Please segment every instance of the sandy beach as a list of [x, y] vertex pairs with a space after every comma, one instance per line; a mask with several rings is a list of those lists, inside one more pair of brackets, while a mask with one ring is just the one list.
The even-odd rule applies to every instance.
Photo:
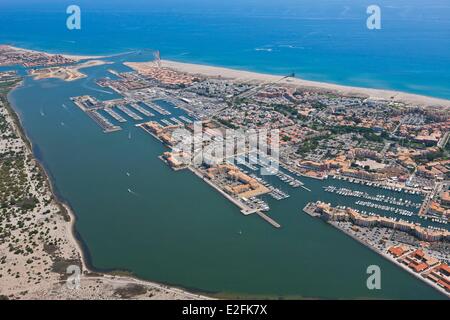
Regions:
[[[247, 71], [221, 67], [179, 62], [168, 60], [161, 60], [161, 66], [167, 68], [193, 75], [199, 75], [207, 77], [220, 77], [244, 82], [249, 81], [264, 83], [273, 82], [294, 87], [299, 87], [338, 93], [350, 96], [361, 96], [377, 100], [377, 99], [400, 102], [416, 106], [439, 107], [443, 107], [450, 108], [450, 100], [397, 91], [347, 86], [329, 83], [306, 80], [299, 78], [288, 78], [282, 79], [282, 76]], [[144, 71], [150, 66], [155, 66], [154, 61], [148, 62], [126, 62], [125, 65], [137, 71]], [[77, 61], [95, 59], [107, 58], [109, 56], [97, 56], [81, 55], [59, 54], [63, 57]], [[6, 45], [6, 47], [20, 51], [48, 54], [54, 54], [45, 52], [20, 48], [14, 46]]]
[[46, 79], [51, 78], [56, 78], [65, 81], [73, 81], [88, 77], [79, 70], [86, 68], [103, 65], [109, 63], [102, 60], [89, 60], [75, 65], [59, 67], [54, 67], [39, 69], [31, 69], [29, 72], [32, 77], [36, 80]]
[[[22, 184], [27, 193], [36, 199], [36, 207], [22, 211], [21, 215], [16, 215], [11, 211], [5, 212], [11, 219], [0, 221], [0, 227], [5, 233], [5, 238], [0, 244], [0, 298], [5, 299], [57, 300], [72, 299], [178, 299], [189, 300], [208, 299], [208, 297], [186, 291], [182, 289], [154, 282], [141, 280], [122, 272], [101, 273], [90, 268], [81, 243], [77, 237], [75, 226], [76, 218], [71, 208], [56, 196], [49, 176], [42, 165], [34, 158], [31, 142], [21, 128], [20, 121], [16, 114], [8, 105], [4, 96], [0, 98], [0, 117], [7, 129], [5, 136], [0, 136], [0, 154], [14, 152], [22, 157], [24, 166], [22, 170], [24, 179]], [[68, 272], [68, 267], [74, 267], [80, 269], [79, 287], [73, 285], [69, 278], [73, 273]], [[38, 172], [42, 173], [40, 180], [35, 178]], [[41, 237], [45, 232], [46, 238]], [[9, 246], [13, 244], [14, 250]]]
[[[194, 75], [200, 75], [208, 77], [217, 77], [233, 79], [237, 81], [274, 82], [279, 84], [288, 85], [296, 87], [304, 87], [319, 90], [324, 90], [332, 92], [337, 92], [345, 95], [362, 96], [372, 99], [390, 100], [418, 106], [429, 106], [450, 108], [450, 100], [436, 98], [413, 94], [395, 91], [355, 87], [305, 80], [297, 78], [288, 78], [281, 80], [281, 76], [238, 70], [226, 68], [195, 64], [177, 62], [168, 60], [162, 60], [162, 66], [182, 72], [188, 73]], [[152, 61], [147, 63], [138, 63], [126, 64], [138, 71], [146, 65], [150, 64], [154, 65]]]
[[[105, 56], [97, 56], [91, 55], [93, 56], [87, 55], [77, 55], [63, 54], [59, 54], [67, 59], [71, 59], [77, 61], [92, 59], [101, 59], [107, 57]], [[50, 53], [41, 51], [26, 49], [13, 46], [9, 45], [4, 45], [4, 47], [8, 47], [15, 50], [19, 51], [35, 53], [51, 55], [55, 55], [59, 53]]]

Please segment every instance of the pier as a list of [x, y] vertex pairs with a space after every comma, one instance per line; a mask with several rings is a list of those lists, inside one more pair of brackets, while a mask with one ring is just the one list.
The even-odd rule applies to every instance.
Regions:
[[92, 111], [87, 110], [86, 113], [89, 117], [93, 119], [103, 130], [106, 133], [117, 131], [123, 129], [119, 126], [114, 125], [107, 119], [96, 111], [94, 110], [90, 110]]
[[187, 123], [187, 124], [191, 124], [193, 121], [189, 119], [184, 116], [180, 116], [179, 118], [183, 121]]
[[141, 106], [137, 104], [134, 103], [130, 105], [131, 107], [139, 112], [144, 115], [148, 117], [151, 117], [155, 115], [149, 111], [145, 109]]
[[225, 192], [219, 187], [211, 181], [205, 178], [202, 173], [193, 167], [189, 165], [188, 169], [205, 182], [216, 190], [226, 198], [241, 209], [241, 213], [245, 215], [249, 215], [255, 213], [257, 214], [266, 221], [270, 223], [273, 227], [278, 228], [282, 226], [271, 218], [259, 210], [251, 208], [246, 205], [241, 201], [231, 196]]
[[161, 119], [160, 121], [167, 126], [171, 126], [174, 124], [172, 123], [166, 119]]
[[120, 115], [110, 108], [104, 108], [106, 109], [102, 109], [106, 112], [112, 117], [116, 120], [122, 123], [126, 122], [126, 119], [124, 118]]
[[381, 195], [383, 194], [371, 195], [366, 192], [344, 188], [340, 188], [331, 185], [323, 188], [325, 192], [334, 193], [341, 196], [361, 198], [362, 199], [374, 201], [381, 202], [398, 206], [407, 207], [411, 207], [417, 209], [421, 207], [421, 203], [415, 203], [409, 200], [405, 199], [397, 199], [396, 197]]
[[257, 211], [256, 214], [257, 214], [266, 221], [276, 228], [280, 228], [281, 226], [280, 224], [275, 221], [267, 215], [259, 211]]
[[147, 102], [147, 100], [144, 104], [155, 111], [162, 115], [171, 115], [171, 113], [165, 109], [161, 107], [153, 102]]
[[118, 108], [120, 110], [126, 114], [133, 119], [138, 121], [143, 119], [142, 117], [133, 112], [125, 106], [119, 105]]
[[171, 121], [179, 125], [182, 125], [183, 127], [184, 123], [178, 119], [174, 117], [170, 118]]
[[315, 211], [316, 209], [316, 204], [314, 203], [308, 203], [303, 209], [303, 211], [312, 217], [316, 217], [314, 218], [320, 217], [320, 214]]

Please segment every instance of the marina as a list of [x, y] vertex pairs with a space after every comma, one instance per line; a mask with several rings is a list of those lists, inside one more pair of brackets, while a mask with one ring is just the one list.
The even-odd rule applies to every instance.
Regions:
[[362, 206], [371, 208], [375, 208], [386, 212], [390, 212], [404, 216], [412, 217], [414, 214], [414, 212], [408, 210], [396, 208], [390, 206], [377, 204], [369, 201], [360, 201], [360, 200], [355, 202], [355, 204]]
[[97, 112], [96, 110], [91, 110], [93, 111], [86, 111], [86, 114], [96, 122], [103, 130], [106, 133], [117, 131], [121, 130], [121, 127], [113, 124], [105, 117]]
[[332, 179], [339, 180], [348, 181], [355, 184], [359, 184], [364, 185], [371, 186], [386, 190], [393, 191], [401, 193], [401, 192], [414, 195], [421, 195], [429, 193], [425, 191], [420, 191], [416, 189], [402, 188], [390, 185], [388, 185], [385, 183], [376, 182], [372, 181], [368, 181], [359, 179], [336, 175], [332, 175]]
[[366, 192], [348, 189], [346, 188], [338, 188], [334, 186], [324, 186], [323, 188], [325, 192], [335, 193], [342, 196], [346, 196], [360, 198], [368, 200], [376, 201], [394, 205], [399, 206], [407, 207], [411, 207], [417, 209], [421, 208], [421, 203], [414, 203], [409, 200], [399, 199], [394, 197], [386, 196], [381, 194], [371, 195]]
[[171, 117], [170, 120], [176, 124], [183, 126], [184, 124], [183, 122], [176, 118], [175, 117]]
[[184, 116], [180, 116], [179, 118], [183, 121], [188, 124], [192, 124], [193, 122], [193, 121]]
[[[16, 98], [19, 111], [26, 121], [31, 139], [37, 144], [45, 155], [44, 162], [56, 177], [55, 184], [70, 201], [79, 216], [77, 229], [89, 247], [97, 268], [117, 268], [117, 248], [122, 246], [119, 260], [138, 276], [157, 281], [168, 281], [205, 290], [221, 290], [242, 293], [249, 287], [239, 284], [246, 281], [256, 288], [255, 292], [278, 296], [281, 286], [283, 296], [296, 296], [322, 297], [320, 287], [328, 286], [336, 279], [326, 271], [331, 267], [347, 283], [346, 292], [331, 287], [325, 297], [366, 297], [368, 292], [354, 275], [367, 267], [367, 261], [380, 265], [384, 273], [395, 279], [391, 282], [395, 290], [389, 287], [373, 295], [385, 298], [396, 297], [415, 297], [423, 293], [433, 297], [433, 290], [407, 277], [402, 272], [353, 242], [295, 213], [311, 199], [325, 198], [331, 202], [352, 207], [351, 198], [323, 191], [325, 185], [322, 181], [304, 178], [311, 193], [306, 194], [282, 179], [268, 176], [266, 185], [271, 191], [258, 200], [249, 198], [246, 205], [271, 211], [250, 210], [245, 212], [276, 219], [284, 228], [268, 239], [268, 233], [273, 229], [257, 217], [245, 218], [225, 200], [218, 196], [202, 181], [193, 180], [190, 171], [173, 173], [157, 158], [165, 150], [158, 141], [147, 135], [134, 133], [135, 126], [127, 126], [127, 132], [103, 136], [88, 126], [90, 120], [75, 113], [70, 120], [68, 112], [58, 113], [63, 102], [70, 108], [69, 97], [56, 98], [55, 103], [59, 108], [46, 108], [46, 117], [39, 116], [39, 111], [25, 107], [38, 100], [40, 91], [33, 95], [33, 85], [16, 91], [27, 93]], [[215, 267], [208, 259], [204, 264], [196, 263], [204, 258], [204, 252], [210, 252], [210, 258], [227, 269], [235, 267], [217, 248], [224, 245], [239, 260], [240, 269], [232, 276], [204, 281], [204, 274]], [[186, 262], [192, 272], [187, 279], [176, 270], [149, 266], [171, 265], [186, 251], [195, 259]], [[167, 247], [160, 240], [175, 233], [184, 240]], [[81, 157], [61, 157], [61, 153], [70, 154], [81, 138], [84, 142], [80, 152]], [[76, 124], [84, 129], [75, 137], [70, 130], [53, 126], [62, 122], [73, 128]], [[277, 278], [277, 284], [261, 282], [261, 278], [269, 278], [275, 272], [284, 276]], [[156, 248], [155, 254], [142, 256], [142, 252], [154, 247], [155, 243], [162, 243], [162, 248]], [[91, 197], [92, 189], [99, 190], [96, 202], [83, 201]], [[92, 103], [93, 112], [102, 111], [101, 104]], [[366, 193], [373, 194], [391, 191], [376, 188]], [[80, 174], [80, 180], [67, 170], [68, 166]], [[289, 193], [290, 201], [278, 201], [277, 197], [286, 197]], [[262, 270], [255, 270], [254, 265], [266, 265]], [[238, 230], [242, 230], [242, 236], [233, 239]], [[101, 240], [112, 234], [108, 243]], [[56, 144], [61, 150], [51, 152]], [[345, 181], [335, 181], [346, 188]], [[103, 223], [104, 227], [99, 232], [98, 223]], [[128, 127], [134, 138], [129, 140]], [[292, 172], [286, 174], [298, 180]], [[136, 196], [127, 190], [131, 190], [142, 196]], [[86, 188], [86, 180], [93, 188]], [[288, 256], [289, 264], [282, 263]], [[231, 282], [236, 277], [240, 283]], [[134, 173], [127, 176], [124, 172]]]
[[125, 123], [127, 120], [120, 115], [111, 108], [104, 108], [103, 110], [116, 120], [121, 123]]
[[141, 113], [147, 117], [151, 117], [155, 115], [154, 114], [144, 108], [137, 103], [134, 103], [130, 104], [131, 107]]
[[158, 105], [153, 101], [145, 101], [144, 105], [152, 109], [162, 115], [171, 115], [171, 112], [170, 112]]
[[129, 109], [126, 107], [122, 105], [120, 105], [116, 107], [134, 120], [138, 121], [143, 119], [142, 117], [133, 112]]
[[161, 122], [167, 126], [173, 126], [174, 124], [169, 121], [170, 120], [164, 119], [160, 119]]

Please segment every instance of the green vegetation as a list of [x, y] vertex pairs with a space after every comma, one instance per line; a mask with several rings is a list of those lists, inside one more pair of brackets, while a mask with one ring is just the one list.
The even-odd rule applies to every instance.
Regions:
[[[42, 245], [57, 245], [61, 240], [52, 236], [51, 231], [57, 229], [56, 221], [51, 221], [52, 215], [49, 207], [45, 208], [52, 200], [44, 199], [48, 194], [46, 179], [39, 166], [31, 156], [25, 145], [27, 141], [23, 131], [16, 132], [6, 117], [11, 116], [16, 124], [18, 120], [16, 115], [11, 109], [6, 98], [6, 94], [16, 82], [0, 83], [0, 137], [2, 144], [0, 151], [0, 242], [7, 244], [7, 250], [12, 256], [27, 257], [23, 261], [31, 271], [34, 267], [37, 253], [42, 249]], [[5, 258], [0, 256], [0, 274], [20, 278], [24, 276], [14, 271], [10, 268], [5, 270]], [[37, 219], [37, 214], [44, 219]]]
[[311, 103], [311, 106], [316, 109], [319, 110], [323, 110], [327, 108], [327, 105], [323, 103], [318, 101], [315, 101]]
[[136, 296], [142, 295], [147, 293], [147, 288], [141, 285], [137, 284], [130, 284], [123, 287], [118, 288], [115, 290], [115, 294], [119, 295], [122, 299], [128, 299], [132, 298]]
[[287, 105], [281, 104], [275, 104], [271, 106], [274, 110], [283, 114], [287, 116], [297, 116], [298, 112], [295, 108], [295, 107]]
[[298, 149], [297, 152], [297, 154], [305, 154], [313, 151], [319, 146], [319, 142], [322, 140], [331, 138], [330, 137], [330, 135], [325, 135], [323, 136], [315, 137], [311, 138], [303, 143]]
[[349, 133], [353, 133], [360, 134], [368, 141], [380, 143], [387, 139], [390, 139], [389, 135], [387, 132], [383, 131], [378, 134], [372, 129], [370, 128], [361, 127], [345, 126], [335, 126], [330, 129], [330, 130], [333, 134], [337, 134], [339, 135]]
[[415, 158], [416, 161], [422, 164], [423, 164], [435, 161], [436, 160], [441, 159], [445, 156], [444, 151], [440, 150], [439, 151], [433, 152], [429, 152], [422, 156]]

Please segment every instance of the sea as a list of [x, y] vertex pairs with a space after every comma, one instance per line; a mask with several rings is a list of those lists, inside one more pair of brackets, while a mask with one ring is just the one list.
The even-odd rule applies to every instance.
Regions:
[[[85, 69], [89, 77], [72, 82], [49, 79], [37, 81], [25, 76], [23, 85], [10, 93], [9, 98], [33, 144], [35, 156], [44, 164], [59, 197], [70, 205], [77, 216], [76, 229], [91, 266], [100, 271], [122, 270], [141, 278], [221, 297], [358, 299], [437, 299], [445, 297], [424, 283], [336, 229], [301, 212], [306, 203], [320, 199], [335, 205], [357, 206], [355, 199], [324, 192], [323, 186], [333, 185], [420, 201], [420, 196], [402, 194], [334, 180], [322, 181], [300, 178], [311, 191], [295, 189], [273, 177], [271, 182], [291, 195], [289, 199], [279, 201], [267, 199], [271, 207], [270, 216], [283, 226], [277, 230], [257, 216], [245, 216], [228, 200], [188, 171], [173, 172], [157, 157], [166, 150], [159, 141], [134, 126], [136, 122], [129, 118], [122, 131], [106, 134], [85, 114], [71, 102], [70, 97], [88, 94], [104, 100], [118, 98], [117, 94], [94, 83], [97, 78], [114, 76], [107, 70], [127, 71], [123, 61], [141, 61], [144, 56], [131, 53], [108, 59], [114, 64]], [[0, 42], [47, 52], [96, 55], [115, 54], [145, 49], [160, 50], [162, 58], [185, 62], [200, 63], [282, 75], [295, 72], [298, 77], [347, 85], [399, 90], [450, 99], [450, 23], [448, 19], [450, 6], [446, 1], [378, 1], [382, 14], [382, 30], [368, 30], [366, 25], [368, 1], [233, 1], [221, 2], [200, 0], [184, 1], [78, 1], [82, 15], [82, 29], [69, 31], [66, 27], [66, 8], [72, 1], [4, 1], [0, 5]], [[381, 270], [381, 290], [369, 290], [367, 286], [367, 267], [377, 265]], [[182, 111], [167, 103], [160, 103], [177, 117]]]

